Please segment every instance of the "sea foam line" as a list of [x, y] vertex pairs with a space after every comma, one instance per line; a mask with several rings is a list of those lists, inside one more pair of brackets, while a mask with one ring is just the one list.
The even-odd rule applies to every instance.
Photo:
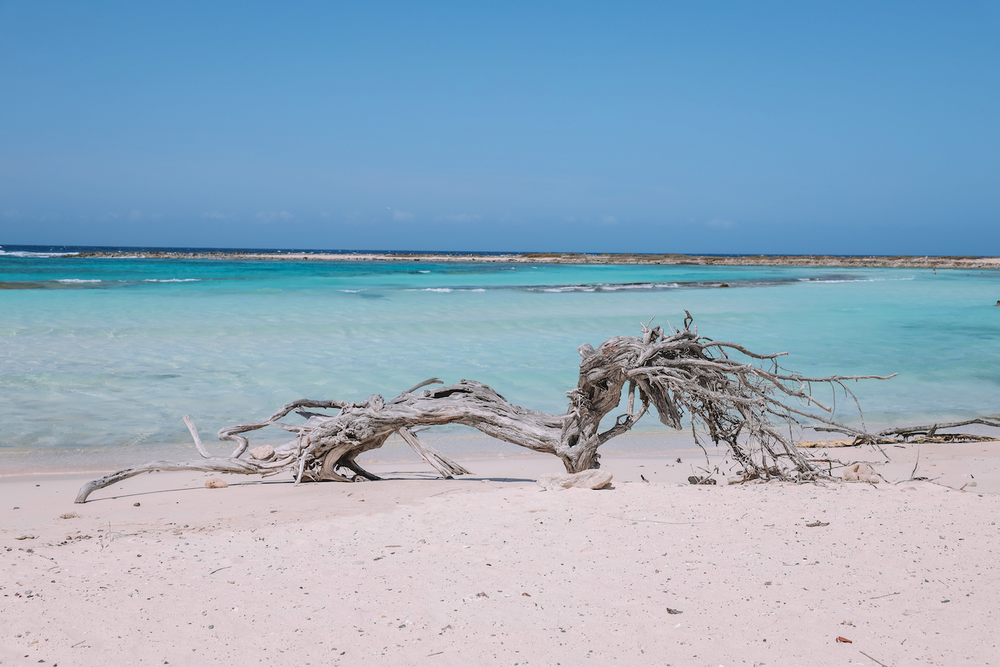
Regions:
[[55, 253], [20, 251], [8, 251], [0, 250], [0, 256], [27, 258], [40, 258], [61, 257], [70, 256], [76, 253]]
[[915, 280], [916, 275], [904, 278], [857, 278], [833, 279], [811, 278], [798, 278], [797, 280], [801, 282], [830, 284], [839, 283], [870, 282], [910, 281]]

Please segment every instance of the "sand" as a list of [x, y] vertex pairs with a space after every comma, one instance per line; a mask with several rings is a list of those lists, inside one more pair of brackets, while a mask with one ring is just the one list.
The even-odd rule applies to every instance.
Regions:
[[[890, 483], [910, 476], [917, 448], [896, 449], [879, 485], [834, 483], [694, 486], [684, 483], [696, 456], [603, 459], [615, 476], [614, 490], [543, 491], [534, 481], [540, 474], [561, 472], [554, 456], [469, 462], [473, 479], [441, 480], [417, 464], [374, 464], [371, 469], [392, 479], [360, 484], [264, 482], [226, 476], [229, 488], [205, 489], [203, 474], [167, 473], [142, 476], [96, 493], [84, 506], [71, 503], [83, 476], [19, 476], [0, 479], [2, 577], [0, 581], [0, 665], [381, 665], [918, 665], [997, 664], [1000, 580], [1000, 446], [984, 444], [923, 446], [917, 474], [936, 481]], [[843, 462], [880, 459], [872, 450], [824, 450]]]

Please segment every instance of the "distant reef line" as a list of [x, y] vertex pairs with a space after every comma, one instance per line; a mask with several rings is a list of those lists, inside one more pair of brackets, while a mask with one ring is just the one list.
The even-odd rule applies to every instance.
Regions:
[[192, 253], [148, 251], [144, 252], [84, 252], [71, 254], [66, 257], [89, 258], [197, 259], [279, 261], [426, 262], [538, 263], [559, 264], [646, 265], [737, 266], [762, 266], [919, 268], [1000, 269], [1000, 257], [946, 256], [908, 256], [762, 255], [718, 256], [671, 254], [644, 254], [630, 253], [600, 254], [578, 253], [445, 254], [409, 252], [391, 253], [306, 253], [200, 252]]

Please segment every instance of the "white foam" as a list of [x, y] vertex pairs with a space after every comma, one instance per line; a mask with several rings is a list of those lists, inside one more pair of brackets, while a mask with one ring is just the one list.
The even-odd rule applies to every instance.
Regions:
[[81, 283], [99, 283], [103, 281], [99, 279], [60, 279], [56, 282], [65, 283], [70, 283], [74, 284]]
[[77, 253], [49, 253], [39, 252], [17, 251], [8, 251], [0, 250], [0, 256], [31, 258], [37, 258], [60, 257], [75, 255]]
[[597, 286], [604, 291], [619, 291], [626, 290], [647, 289], [651, 289], [655, 287], [652, 283], [643, 283], [645, 284], [627, 285], [608, 285], [602, 284]]
[[202, 279], [196, 279], [192, 278], [186, 279], [180, 279], [175, 278], [171, 279], [144, 279], [144, 282], [170, 283], [175, 282], [192, 282], [199, 281]]
[[910, 281], [914, 280], [916, 276], [912, 276], [904, 278], [876, 278], [840, 279], [798, 278], [797, 281], [819, 284], [852, 283], [879, 282], [902, 281]]
[[532, 287], [526, 288], [530, 291], [539, 291], [553, 293], [563, 293], [567, 292], [590, 293], [599, 291], [608, 292], [660, 289], [677, 288], [681, 287], [680, 283], [647, 283], [625, 284], [609, 284], [603, 283], [587, 285], [574, 285], [543, 287]]

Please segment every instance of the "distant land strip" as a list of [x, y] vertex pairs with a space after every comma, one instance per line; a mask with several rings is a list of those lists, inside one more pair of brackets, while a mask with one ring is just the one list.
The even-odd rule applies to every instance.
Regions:
[[192, 253], [148, 251], [144, 252], [85, 252], [66, 255], [70, 257], [173, 259], [340, 261], [399, 262], [403, 261], [426, 262], [544, 263], [551, 264], [664, 265], [721, 266], [763, 266], [916, 268], [945, 269], [1000, 269], [1000, 257], [946, 256], [845, 256], [823, 255], [763, 255], [717, 256], [673, 254], [642, 254], [532, 253], [492, 255], [473, 254], [399, 253], [333, 253], [275, 252], [271, 253], [229, 252], [200, 252]]

